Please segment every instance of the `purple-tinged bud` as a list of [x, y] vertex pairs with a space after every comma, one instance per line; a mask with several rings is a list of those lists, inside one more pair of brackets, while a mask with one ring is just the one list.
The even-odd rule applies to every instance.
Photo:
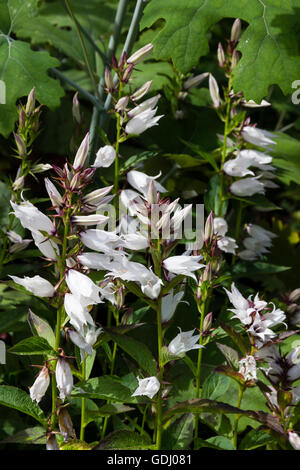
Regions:
[[78, 189], [79, 185], [80, 187], [81, 179], [81, 175], [80, 173], [76, 173], [72, 178], [70, 184], [70, 189], [73, 190]]
[[23, 109], [20, 105], [19, 110], [19, 130], [20, 132], [23, 128], [25, 124], [26, 120], [26, 117]]
[[219, 41], [217, 52], [218, 63], [221, 68], [223, 67], [226, 59], [225, 60], [225, 55], [224, 50], [221, 43]]
[[127, 104], [128, 104], [129, 98], [128, 96], [123, 96], [125, 97], [120, 98], [116, 104], [115, 107], [116, 112], [118, 112], [118, 113], [122, 111], [126, 108]]
[[207, 244], [211, 242], [214, 234], [214, 215], [212, 211], [211, 211], [207, 219], [205, 224], [204, 237], [204, 242]]
[[148, 190], [147, 199], [147, 200], [150, 205], [159, 203], [158, 202], [158, 193], [156, 189], [155, 184], [153, 179], [151, 179], [150, 182]]
[[132, 101], [137, 101], [141, 99], [145, 94], [147, 94], [150, 89], [152, 85], [152, 80], [147, 82], [144, 85], [134, 92], [134, 94], [130, 97]]
[[118, 66], [120, 70], [122, 70], [125, 64], [127, 59], [127, 55], [126, 51], [124, 51], [121, 56], [119, 62]]
[[105, 82], [106, 86], [109, 91], [112, 91], [114, 87], [113, 85], [113, 81], [111, 72], [107, 66], [105, 69]]
[[231, 68], [233, 70], [235, 68], [238, 63], [239, 59], [240, 61], [240, 55], [239, 53], [235, 48], [232, 55]]
[[212, 274], [211, 263], [209, 262], [206, 266], [203, 272], [201, 277], [201, 281], [204, 282], [206, 281], [211, 282], [212, 278]]
[[132, 64], [136, 64], [142, 60], [152, 51], [153, 47], [154, 46], [150, 43], [149, 43], [137, 51], [133, 54], [127, 59], [127, 63]]
[[112, 68], [114, 69], [118, 69], [118, 62], [115, 55], [113, 55], [112, 58]]
[[233, 24], [231, 31], [231, 38], [230, 38], [232, 42], [238, 42], [240, 38], [241, 34], [241, 21], [240, 19], [236, 19]]
[[300, 288], [298, 288], [294, 290], [288, 295], [288, 299], [290, 302], [294, 302], [298, 300], [299, 300], [300, 296]]
[[31, 115], [35, 108], [35, 88], [32, 88], [32, 89], [29, 94], [27, 100], [27, 102], [25, 110], [26, 115], [29, 116]]
[[78, 93], [77, 91], [74, 95], [73, 99], [72, 114], [75, 121], [79, 124], [81, 123], [80, 105], [79, 102], [78, 97]]
[[289, 304], [286, 308], [286, 312], [289, 314], [292, 314], [298, 311], [300, 311], [300, 305], [299, 305], [295, 303], [291, 303], [293, 304]]
[[94, 174], [96, 170], [96, 168], [88, 168], [86, 169], [80, 173], [81, 184], [87, 184], [92, 181]]
[[17, 147], [18, 153], [21, 158], [23, 158], [27, 153], [26, 145], [24, 141], [20, 135], [15, 133], [14, 132], [14, 136]]
[[123, 286], [118, 289], [116, 297], [116, 305], [119, 310], [123, 307], [124, 303], [125, 295], [125, 291], [124, 286]]
[[76, 170], [80, 168], [83, 168], [88, 154], [89, 142], [89, 131], [81, 143], [74, 160], [73, 167]]
[[211, 311], [209, 314], [207, 314], [204, 320], [203, 325], [203, 333], [205, 333], [209, 331], [211, 327], [212, 324], [213, 314]]
[[134, 65], [133, 64], [129, 64], [129, 65], [125, 71], [122, 78], [122, 82], [127, 83], [128, 83], [129, 80], [133, 71], [134, 67]]

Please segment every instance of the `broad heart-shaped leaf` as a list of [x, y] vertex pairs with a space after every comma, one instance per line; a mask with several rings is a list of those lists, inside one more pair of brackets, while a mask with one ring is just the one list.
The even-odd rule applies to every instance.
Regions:
[[229, 387], [230, 381], [229, 377], [221, 374], [214, 372], [208, 376], [205, 380], [203, 384], [202, 391], [201, 395], [203, 398], [216, 399], [220, 397], [225, 393]]
[[139, 365], [145, 372], [151, 376], [156, 375], [157, 371], [157, 367], [156, 362], [147, 346], [133, 338], [127, 336], [114, 333], [110, 332], [108, 334], [106, 329], [105, 331], [113, 341], [114, 341], [128, 354], [137, 361]]
[[0, 385], [0, 404], [20, 411], [21, 412], [31, 416], [45, 426], [47, 422], [43, 412], [36, 403], [32, 401], [29, 394], [22, 390], [12, 386]]
[[14, 354], [21, 355], [45, 355], [56, 354], [54, 350], [45, 338], [35, 336], [33, 337], [27, 338], [21, 341], [11, 348], [10, 347], [9, 352]]
[[154, 40], [154, 54], [157, 59], [167, 59], [171, 58], [176, 68], [185, 73], [191, 70], [198, 62], [200, 57], [206, 55], [209, 51], [207, 31], [215, 24], [224, 18], [240, 18], [249, 23], [241, 38], [239, 49], [242, 53], [242, 57], [234, 71], [234, 79], [233, 86], [235, 91], [243, 91], [246, 99], [252, 99], [259, 102], [267, 95], [269, 85], [278, 84], [285, 94], [292, 92], [291, 83], [299, 77], [298, 71], [300, 66], [297, 41], [296, 24], [300, 22], [299, 11], [299, 2], [295, 0], [250, 0], [187, 0], [180, 2], [176, 0], [152, 0], [145, 9], [141, 27], [150, 27], [159, 19], [165, 20], [164, 28], [158, 29], [158, 33]]
[[[108, 435], [107, 437], [100, 441], [98, 445], [93, 448], [93, 450], [137, 450], [148, 449], [152, 447], [151, 439], [146, 435], [141, 435], [131, 431], [123, 430], [118, 430]], [[115, 456], [108, 457], [108, 459], [112, 458], [112, 462], [107, 461], [107, 463], [115, 463], [113, 460]]]
[[60, 99], [65, 93], [57, 80], [50, 78], [47, 74], [47, 70], [60, 64], [58, 60], [52, 57], [46, 52], [33, 51], [28, 43], [6, 37], [0, 36], [0, 64], [4, 64], [0, 69], [0, 78], [6, 85], [6, 104], [0, 104], [0, 133], [7, 137], [13, 129], [17, 117], [16, 100], [21, 97], [29, 94], [30, 90], [35, 87], [36, 96], [38, 101], [52, 109], [59, 105]]

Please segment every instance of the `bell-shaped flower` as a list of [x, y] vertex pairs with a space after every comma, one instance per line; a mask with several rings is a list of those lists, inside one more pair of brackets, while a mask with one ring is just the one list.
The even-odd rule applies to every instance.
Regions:
[[91, 214], [93, 215], [89, 215], [73, 216], [71, 219], [72, 223], [78, 225], [91, 226], [106, 223], [109, 219], [109, 217], [99, 214]]
[[179, 291], [178, 293], [174, 294], [173, 288], [169, 294], [165, 295], [162, 299], [162, 303], [161, 307], [162, 313], [161, 312], [162, 319], [162, 323], [165, 323], [169, 321], [173, 316], [179, 303], [180, 303], [184, 295], [184, 291]]
[[94, 164], [91, 166], [97, 168], [102, 167], [107, 168], [111, 166], [114, 161], [116, 157], [116, 150], [111, 145], [107, 145], [103, 147], [102, 147], [98, 150]]
[[14, 231], [12, 229], [5, 233], [8, 238], [12, 243], [12, 244], [9, 248], [9, 252], [11, 253], [15, 253], [21, 251], [27, 247], [32, 241], [32, 239], [24, 239], [18, 234]]
[[52, 204], [56, 209], [58, 211], [60, 206], [62, 205], [63, 199], [61, 195], [54, 184], [53, 184], [49, 178], [45, 178], [44, 180], [46, 189]]
[[296, 432], [292, 431], [288, 431], [288, 436], [289, 442], [294, 449], [296, 450], [300, 450], [300, 438], [298, 434]]
[[199, 264], [199, 260], [204, 258], [201, 255], [197, 256], [179, 255], [181, 256], [173, 256], [168, 258], [163, 261], [163, 267], [168, 271], [174, 274], [179, 275], [183, 275], [191, 277], [196, 281], [198, 280], [193, 272], [199, 270], [206, 266], [203, 264]]
[[49, 371], [47, 367], [45, 366], [44, 366], [37, 377], [33, 385], [29, 388], [30, 394], [32, 401], [36, 400], [38, 404], [42, 398], [45, 394], [47, 390], [50, 383]]
[[179, 327], [180, 332], [170, 343], [168, 346], [168, 350], [172, 355], [179, 356], [186, 353], [189, 350], [202, 348], [203, 346], [199, 345], [198, 342], [201, 334], [193, 336], [195, 329], [190, 331], [184, 332], [183, 333]]
[[245, 356], [247, 357], [241, 359], [239, 362], [239, 373], [243, 376], [245, 381], [257, 380], [256, 360], [253, 356], [249, 355]]
[[231, 193], [239, 197], [243, 197], [252, 196], [255, 194], [265, 194], [264, 184], [260, 181], [259, 180], [260, 176], [256, 177], [252, 177], [246, 178], [236, 181], [235, 182], [231, 184], [230, 189], [229, 187]]
[[50, 234], [55, 233], [56, 229], [49, 217], [48, 217], [40, 211], [32, 204], [28, 201], [25, 201], [18, 205], [11, 200], [11, 205], [14, 211], [14, 215], [20, 220], [22, 226], [30, 230], [35, 230], [44, 231]]
[[247, 175], [249, 175], [253, 176], [256, 174], [248, 168], [251, 166], [251, 161], [246, 158], [242, 158], [238, 156], [237, 158], [226, 161], [223, 166], [223, 169], [225, 173], [231, 176], [239, 177], [243, 177]]
[[220, 250], [226, 253], [228, 253], [235, 254], [236, 250], [238, 247], [238, 246], [235, 239], [232, 238], [227, 236], [223, 236], [220, 240], [217, 241], [217, 245]]
[[72, 294], [80, 299], [81, 304], [87, 306], [87, 305], [96, 304], [101, 302], [99, 295], [100, 289], [88, 276], [73, 269], [70, 269], [66, 276], [66, 282]]
[[160, 94], [154, 97], [147, 100], [136, 107], [129, 111], [128, 116], [131, 118], [126, 125], [125, 130], [126, 134], [131, 134], [138, 135], [140, 134], [149, 128], [158, 125], [158, 122], [164, 115], [156, 116], [157, 107], [155, 107], [160, 97]]
[[137, 388], [132, 395], [133, 396], [146, 396], [152, 399], [155, 394], [159, 391], [160, 387], [160, 383], [158, 379], [154, 376], [143, 379], [137, 378], [139, 384]]
[[55, 290], [51, 283], [47, 280], [37, 275], [31, 278], [26, 276], [22, 278], [15, 276], [10, 275], [9, 277], [16, 283], [22, 286], [27, 290], [37, 296], [42, 297], [51, 297], [55, 294]]
[[270, 146], [276, 145], [276, 142], [272, 139], [276, 138], [276, 135], [268, 131], [255, 127], [249, 126], [245, 126], [243, 129], [241, 134], [245, 141], [257, 146], [267, 148]]
[[213, 227], [214, 233], [215, 233], [221, 236], [225, 236], [228, 230], [228, 225], [225, 219], [221, 217], [214, 217], [213, 222]]
[[160, 177], [162, 173], [160, 173], [156, 176], [149, 176], [144, 173], [134, 170], [132, 170], [127, 173], [127, 179], [130, 185], [137, 190], [142, 193], [145, 198], [147, 198], [151, 181], [153, 181], [156, 191], [163, 193], [167, 191], [160, 183], [155, 180]]
[[59, 357], [57, 361], [55, 373], [57, 387], [60, 392], [59, 398], [64, 402], [65, 398], [70, 396], [73, 386], [73, 377], [71, 369], [69, 364], [67, 360], [63, 357]]
[[106, 187], [95, 190], [90, 193], [86, 195], [82, 198], [83, 204], [85, 205], [85, 209], [86, 211], [89, 206], [91, 210], [97, 209], [99, 205], [103, 204], [108, 202], [108, 198], [104, 197], [110, 192], [113, 187], [114, 186], [108, 186], [110, 187]]
[[122, 235], [122, 239], [124, 248], [125, 248], [133, 250], [139, 250], [147, 248], [149, 245], [149, 239], [142, 234], [140, 233], [128, 233], [130, 234]]
[[94, 326], [94, 322], [88, 310], [87, 306], [82, 304], [79, 297], [72, 294], [66, 293], [64, 297], [64, 307], [67, 314], [69, 316], [70, 322], [75, 328], [79, 332], [83, 332], [83, 325], [89, 324]]
[[118, 235], [114, 233], [98, 229], [90, 229], [80, 233], [80, 237], [83, 244], [90, 249], [102, 252], [102, 253], [113, 254], [114, 250], [119, 247], [123, 245], [122, 241]]
[[90, 269], [103, 270], [110, 270], [111, 266], [111, 258], [110, 256], [106, 254], [94, 253], [81, 253], [83, 254], [77, 256], [77, 258], [81, 265]]
[[42, 233], [38, 231], [34, 230], [31, 231], [31, 232], [36, 246], [46, 258], [53, 260], [56, 260], [58, 255], [59, 255], [59, 249], [57, 244], [51, 239], [46, 236], [42, 235]]
[[93, 326], [89, 327], [83, 327], [82, 334], [74, 330], [69, 330], [68, 333], [71, 340], [76, 345], [80, 348], [81, 362], [85, 359], [85, 353], [91, 356], [93, 353], [93, 346], [96, 342], [99, 335], [103, 330], [101, 327], [97, 329]]

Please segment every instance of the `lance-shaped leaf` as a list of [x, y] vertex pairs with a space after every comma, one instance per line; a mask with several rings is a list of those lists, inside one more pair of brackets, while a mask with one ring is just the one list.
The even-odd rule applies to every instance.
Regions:
[[243, 355], [247, 354], [248, 349], [241, 334], [236, 331], [235, 330], [232, 326], [226, 324], [220, 321], [218, 321], [219, 324], [222, 328], [230, 337], [233, 341], [238, 347]]
[[3, 445], [4, 443], [27, 444], [46, 444], [46, 439], [45, 430], [42, 426], [38, 426], [34, 427], [28, 428], [18, 432], [17, 433], [7, 437], [1, 441], [0, 441]]
[[41, 337], [31, 337], [23, 340], [18, 343], [7, 351], [11, 353], [19, 355], [56, 355], [55, 351], [50, 345], [46, 339]]
[[54, 348], [55, 344], [55, 336], [53, 331], [51, 327], [47, 321], [41, 318], [29, 309], [28, 316], [27, 318], [33, 334], [35, 334], [45, 339], [49, 344], [51, 346]]
[[83, 397], [87, 398], [107, 400], [124, 403], [136, 402], [138, 400], [136, 398], [131, 396], [132, 392], [129, 388], [120, 383], [118, 380], [108, 376], [102, 376], [104, 377], [93, 378], [84, 383], [79, 383], [73, 388], [72, 395], [74, 397]]
[[32, 401], [29, 394], [22, 390], [12, 386], [0, 385], [0, 405], [6, 406], [15, 409], [32, 417], [38, 421], [43, 425], [46, 425], [46, 419], [42, 410], [36, 403]]
[[141, 435], [131, 431], [123, 430], [118, 430], [108, 435], [107, 437], [100, 441], [98, 445], [93, 448], [93, 450], [139, 450], [148, 449], [152, 447], [152, 443], [149, 437], [145, 434]]

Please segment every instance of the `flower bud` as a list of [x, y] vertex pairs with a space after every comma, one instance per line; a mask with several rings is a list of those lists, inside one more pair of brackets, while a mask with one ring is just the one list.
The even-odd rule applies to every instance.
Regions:
[[105, 69], [105, 83], [108, 90], [111, 91], [113, 90], [113, 81], [111, 72], [107, 66]]
[[205, 333], [209, 331], [211, 327], [212, 324], [213, 314], [211, 311], [209, 314], [207, 314], [204, 320], [203, 325], [203, 333]]
[[49, 170], [53, 168], [52, 165], [48, 164], [37, 164], [33, 166], [32, 171], [34, 173], [41, 173]]
[[31, 115], [35, 108], [35, 87], [34, 89], [33, 87], [28, 96], [27, 102], [25, 110], [26, 115], [29, 116]]
[[195, 76], [193, 76], [190, 77], [184, 82], [183, 87], [186, 91], [187, 90], [193, 87], [195, 87], [197, 86], [204, 81], [204, 79], [208, 77], [209, 75], [210, 74], [206, 72]]
[[87, 157], [89, 145], [89, 131], [81, 143], [79, 148], [76, 154], [73, 165], [74, 169], [76, 170], [80, 168], [83, 168]]
[[207, 219], [205, 224], [204, 237], [204, 241], [205, 243], [209, 243], [213, 240], [212, 239], [214, 232], [214, 215], [212, 211], [211, 211]]
[[56, 437], [54, 432], [49, 432], [48, 434], [47, 432], [46, 443], [46, 450], [60, 450], [57, 442]]
[[18, 129], [20, 132], [23, 128], [25, 124], [26, 118], [23, 108], [20, 105], [19, 110], [19, 125]]
[[209, 281], [207, 282], [211, 282], [212, 277], [212, 273], [210, 261], [206, 266], [201, 277], [201, 281], [204, 282]]
[[298, 300], [299, 300], [300, 296], [300, 288], [298, 288], [294, 290], [288, 295], [288, 299], [290, 302], [294, 302]]
[[12, 188], [15, 192], [16, 191], [23, 188], [24, 187], [24, 183], [25, 177], [23, 176], [19, 176], [21, 177], [16, 178], [13, 184], [12, 183]]
[[213, 106], [218, 109], [221, 103], [219, 92], [219, 88], [217, 82], [211, 73], [209, 76], [209, 91], [211, 96], [212, 102], [213, 100]]
[[224, 66], [225, 60], [225, 54], [221, 43], [219, 41], [217, 52], [218, 63], [221, 68]]
[[106, 145], [106, 146], [100, 148], [97, 153], [96, 156], [95, 163], [94, 161], [93, 167], [96, 168], [102, 167], [107, 168], [111, 166], [114, 161], [116, 157], [116, 151], [114, 147], [110, 145]]
[[236, 19], [233, 24], [231, 31], [231, 38], [230, 38], [232, 42], [238, 42], [240, 38], [241, 34], [241, 21], [240, 19]]
[[131, 100], [133, 101], [137, 101], [142, 98], [145, 94], [147, 94], [150, 89], [152, 85], [152, 80], [147, 82], [144, 85], [134, 92], [135, 93], [131, 96]]
[[116, 112], [118, 112], [118, 113], [126, 108], [127, 104], [128, 104], [129, 98], [130, 97], [127, 96], [120, 98], [116, 104], [115, 107]]
[[150, 182], [147, 196], [147, 200], [149, 204], [157, 204], [158, 202], [158, 194], [156, 189], [155, 184], [153, 179], [151, 179]]
[[127, 83], [129, 80], [133, 71], [134, 66], [132, 65], [134, 64], [129, 64], [129, 65], [126, 69], [124, 73], [122, 78], [122, 82]]
[[21, 158], [25, 156], [27, 153], [27, 151], [25, 143], [21, 136], [15, 133], [14, 132], [14, 136], [17, 147], [18, 153]]
[[75, 121], [79, 124], [81, 123], [80, 106], [78, 98], [78, 93], [77, 91], [74, 95], [73, 99], [72, 114]]
[[142, 60], [143, 60], [145, 56], [146, 56], [152, 51], [153, 47], [154, 46], [150, 43], [149, 43], [137, 51], [133, 54], [127, 59], [127, 63], [132, 64], [136, 64]]
[[239, 60], [240, 60], [240, 56], [238, 51], [235, 48], [232, 55], [231, 69], [233, 70], [236, 66], [237, 65]]

